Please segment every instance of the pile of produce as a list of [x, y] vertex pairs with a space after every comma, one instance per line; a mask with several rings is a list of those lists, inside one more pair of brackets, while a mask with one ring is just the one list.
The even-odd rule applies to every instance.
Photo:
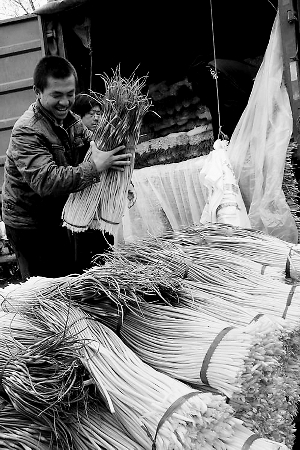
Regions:
[[[297, 274], [298, 253], [285, 244], [251, 231], [221, 226], [194, 228], [158, 238], [150, 238], [119, 246], [105, 256], [105, 265], [96, 265], [82, 274], [54, 279], [35, 277], [26, 282], [3, 288], [0, 319], [0, 363], [2, 398], [10, 407], [33, 424], [31, 430], [38, 423], [51, 443], [48, 448], [88, 450], [99, 449], [177, 449], [266, 450], [291, 449], [294, 441], [294, 420], [299, 399], [299, 320], [297, 316], [297, 290], [290, 277], [285, 279], [284, 257]], [[216, 243], [219, 235], [240, 243], [227, 247], [208, 246], [198, 235], [204, 234], [209, 242], [209, 229]], [[262, 260], [269, 258], [269, 272], [260, 270], [258, 253]], [[281, 299], [293, 287], [293, 300], [288, 307]], [[0, 445], [2, 431], [15, 437], [15, 429], [6, 429], [0, 418]], [[276, 299], [272, 308], [271, 295]]]
[[[1, 319], [10, 321], [10, 338], [25, 348], [9, 359], [2, 366], [2, 388], [5, 396], [18, 413], [24, 414], [26, 410], [29, 418], [35, 418], [51, 431], [59, 448], [88, 449], [74, 430], [80, 429], [80, 433], [94, 434], [104, 448], [119, 448], [109, 447], [112, 437], [96, 427], [97, 432], [93, 431], [93, 423], [88, 420], [79, 421], [83, 410], [89, 416], [89, 404], [93, 414], [95, 401], [106, 408], [106, 414], [112, 414], [120, 425], [117, 429], [116, 442], [122, 438], [122, 431], [126, 436], [123, 441], [132, 440], [132, 445], [124, 448], [165, 449], [172, 448], [176, 449], [183, 448], [195, 449], [216, 448], [235, 449], [238, 442], [244, 443], [254, 434], [244, 426], [241, 420], [234, 417], [232, 407], [226, 403], [226, 398], [220, 394], [195, 389], [158, 371], [146, 364], [132, 351], [127, 347], [115, 333], [104, 325], [92, 319], [80, 309], [65, 302], [54, 300], [50, 302], [32, 297], [31, 301], [26, 298], [22, 306], [20, 302], [16, 312], [12, 306], [9, 319], [3, 314]], [[18, 332], [19, 320], [23, 321], [25, 337], [35, 324], [49, 334], [49, 348], [41, 346], [46, 340], [39, 341], [38, 335], [34, 333], [36, 342], [27, 347]], [[77, 365], [77, 378], [72, 377], [65, 366], [65, 379], [60, 376], [61, 358], [66, 354], [67, 365], [72, 369]], [[275, 443], [261, 438], [256, 443], [258, 449], [273, 450]], [[59, 343], [65, 342], [66, 347], [76, 339], [78, 347], [70, 345], [70, 352], [55, 342], [55, 337], [61, 337], [63, 332], [64, 339], [58, 339]], [[48, 376], [45, 380], [43, 365], [47, 366]], [[10, 382], [16, 383], [17, 389], [8, 388]], [[74, 401], [76, 397], [76, 407], [81, 414], [74, 413]], [[17, 319], [16, 333], [12, 313]], [[57, 390], [55, 401], [51, 395]], [[38, 393], [37, 398], [30, 393]], [[64, 427], [58, 427], [62, 422]]]
[[253, 431], [280, 442], [287, 440], [285, 436], [293, 436], [294, 429], [293, 420], [296, 414], [300, 390], [298, 379], [300, 371], [299, 361], [292, 359], [287, 362], [288, 356], [285, 341], [290, 338], [283, 320], [274, 322], [263, 315], [245, 326], [235, 327], [231, 324], [206, 313], [201, 307], [194, 308], [144, 304], [127, 312], [118, 333], [127, 345], [139, 355], [141, 359], [156, 369], [196, 387], [206, 384], [214, 388], [228, 397], [237, 414]]

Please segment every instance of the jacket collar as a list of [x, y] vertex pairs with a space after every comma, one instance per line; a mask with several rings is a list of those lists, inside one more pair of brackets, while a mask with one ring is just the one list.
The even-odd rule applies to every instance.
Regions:
[[[61, 127], [56, 120], [41, 104], [38, 98], [35, 103], [36, 110], [43, 116], [45, 117], [55, 126]], [[63, 122], [63, 128], [67, 130], [68, 128], [72, 126], [76, 123], [80, 121], [80, 118], [71, 111], [69, 111], [66, 117]]]

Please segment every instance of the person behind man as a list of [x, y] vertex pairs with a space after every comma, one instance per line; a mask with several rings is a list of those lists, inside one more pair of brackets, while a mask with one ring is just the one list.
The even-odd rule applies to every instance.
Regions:
[[96, 99], [90, 95], [85, 93], [81, 93], [76, 95], [74, 104], [71, 110], [81, 117], [82, 121], [87, 128], [93, 132], [95, 129], [98, 123], [101, 111], [100, 106]]
[[[81, 119], [71, 111], [75, 98], [77, 74], [72, 64], [64, 58], [57, 56], [45, 56], [38, 62], [33, 75], [34, 89], [37, 99], [17, 121], [13, 128], [6, 156], [2, 194], [2, 217], [5, 224], [7, 236], [15, 252], [23, 281], [32, 276], [59, 277], [73, 272], [74, 266], [72, 247], [67, 228], [62, 227], [61, 214], [69, 194], [83, 189], [99, 180], [99, 173], [107, 169], [124, 170], [124, 165], [130, 165], [130, 152], [124, 154], [124, 145], [107, 152], [99, 151], [92, 140], [92, 133], [84, 125]], [[90, 145], [93, 154], [90, 161], [83, 161], [83, 155]], [[123, 154], [117, 154], [121, 149]]]
[[[89, 229], [83, 232], [77, 232], [73, 233], [74, 254], [75, 272], [81, 273], [90, 267], [94, 257], [101, 255], [111, 248], [114, 244], [114, 237], [108, 233], [103, 233], [99, 230]], [[72, 110], [74, 113], [79, 115], [84, 125], [93, 133], [97, 126], [101, 111], [100, 106], [96, 99], [86, 93], [80, 93], [75, 97], [75, 101]]]

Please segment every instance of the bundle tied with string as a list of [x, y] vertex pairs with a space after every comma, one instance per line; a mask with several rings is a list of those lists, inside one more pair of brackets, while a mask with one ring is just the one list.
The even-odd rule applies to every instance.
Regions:
[[[142, 121], [144, 116], [151, 106], [150, 98], [141, 93], [146, 83], [146, 78], [136, 78], [134, 73], [129, 79], [121, 77], [119, 65], [110, 79], [106, 74], [102, 76], [105, 86], [104, 94], [93, 94], [101, 108], [101, 116], [93, 136], [94, 141], [98, 149], [102, 151], [109, 151], [119, 146], [124, 145], [131, 148], [132, 156], [130, 165], [124, 167], [124, 172], [110, 169], [100, 172], [99, 181], [78, 192], [70, 194], [62, 212], [63, 225], [73, 231], [78, 232], [84, 231], [90, 228], [105, 231], [115, 236], [121, 220], [126, 202], [127, 194], [134, 165], [134, 146], [138, 143]], [[91, 160], [91, 149], [86, 154], [85, 160]]]
[[[212, 387], [227, 396], [240, 413], [238, 417], [243, 420], [249, 429], [273, 440], [291, 444], [295, 430], [292, 423], [296, 413], [296, 406], [299, 399], [299, 389], [295, 382], [299, 373], [299, 363], [295, 373], [287, 373], [291, 365], [295, 365], [295, 361], [287, 365], [283, 361], [286, 357], [282, 340], [286, 333], [284, 320], [274, 322], [264, 315], [260, 315], [245, 326], [236, 327], [203, 311], [200, 304], [197, 309], [181, 305], [181, 297], [178, 306], [163, 305], [142, 303], [138, 309], [127, 311], [121, 326], [116, 322], [117, 331], [125, 343], [146, 363], [163, 373], [199, 388], [204, 384]], [[189, 295], [187, 290], [185, 296]]]
[[[299, 360], [299, 326], [291, 331], [288, 326], [288, 322], [280, 317], [275, 315], [266, 317], [262, 314], [257, 313], [258, 309], [244, 306], [243, 301], [231, 303], [232, 292], [227, 293], [227, 297], [222, 298], [216, 293], [207, 294], [199, 288], [199, 283], [184, 281], [186, 292], [180, 299], [180, 304], [185, 308], [194, 309], [223, 321], [226, 316], [226, 322], [235, 327], [243, 325], [248, 327], [249, 322], [263, 317], [274, 323], [275, 329], [267, 332], [267, 325], [260, 335], [261, 343], [257, 342], [252, 346], [250, 354], [245, 361], [246, 369], [241, 377], [243, 389], [243, 395], [234, 393], [230, 403], [234, 406], [237, 416], [243, 420], [248, 428], [263, 435], [268, 436], [277, 441], [285, 439], [285, 443], [292, 446], [295, 429], [293, 421], [297, 413], [297, 404], [299, 400], [299, 375], [300, 371]], [[283, 332], [276, 333], [276, 324], [280, 325], [282, 322], [284, 326]]]
[[[133, 440], [146, 450], [188, 449], [209, 448], [224, 449], [224, 441], [229, 442], [225, 445], [226, 450], [235, 450], [231, 444], [238, 436], [235, 429], [243, 423], [234, 417], [232, 407], [227, 404], [224, 396], [210, 392], [194, 389], [183, 383], [157, 371], [146, 364], [120, 340], [116, 334], [104, 325], [92, 320], [79, 309], [59, 300], [48, 302], [36, 297], [30, 303], [26, 302], [17, 309], [26, 317], [31, 317], [33, 311], [41, 326], [59, 332], [65, 329], [66, 337], [75, 338], [82, 344], [76, 351], [90, 376], [90, 382], [95, 384], [98, 399], [105, 403], [106, 407], [125, 428]], [[272, 450], [271, 446], [265, 446], [264, 450]]]
[[[69, 432], [65, 422], [68, 416], [71, 405], [86, 407], [88, 396], [88, 392], [84, 384], [85, 371], [77, 353], [79, 348], [82, 344], [75, 339], [65, 336], [64, 332], [49, 331], [46, 326], [41, 326], [40, 321], [35, 321], [34, 312], [28, 310], [26, 318], [16, 313], [0, 313], [0, 394], [8, 400], [15, 413], [16, 427], [5, 427], [5, 439], [11, 440], [18, 434], [18, 440], [27, 443], [27, 448], [46, 448], [36, 446], [30, 447], [28, 443], [36, 441], [37, 430], [44, 430], [55, 445], [62, 450], [69, 449]], [[22, 416], [32, 421], [32, 427], [28, 425], [27, 429], [22, 428]], [[1, 441], [1, 425], [4, 419], [3, 414], [0, 414], [0, 443]], [[14, 429], [19, 426], [19, 433]], [[4, 448], [12, 448], [8, 446]]]
[[[5, 301], [6, 308], [12, 312], [20, 311], [27, 319], [34, 317], [36, 325], [41, 329], [46, 329], [52, 332], [65, 332], [66, 337], [77, 340], [79, 345], [75, 351], [80, 357], [82, 363], [88, 372], [100, 395], [105, 400], [110, 411], [115, 413], [130, 432], [132, 439], [136, 439], [144, 449], [168, 449], [170, 442], [174, 449], [210, 448], [213, 442], [214, 448], [230, 450], [242, 449], [265, 450], [278, 449], [279, 445], [265, 440], [252, 433], [238, 421], [228, 422], [231, 416], [230, 410], [224, 409], [225, 398], [220, 399], [218, 395], [208, 395], [192, 389], [170, 377], [166, 378], [145, 364], [119, 340], [117, 336], [104, 326], [92, 320], [79, 309], [74, 307], [68, 302], [53, 297], [51, 302], [45, 296], [33, 295], [29, 297], [20, 297], [17, 305], [12, 301]], [[153, 244], [152, 253], [146, 250], [140, 254], [140, 261], [149, 262], [149, 257], [156, 258]], [[185, 263], [180, 266], [174, 257], [174, 264], [178, 264], [177, 271], [181, 272], [186, 270]], [[163, 256], [165, 262], [173, 250], [169, 246]], [[207, 410], [199, 409], [199, 399], [207, 405]], [[190, 413], [195, 410], [196, 414], [190, 420]], [[143, 422], [144, 428], [141, 427], [141, 416]], [[191, 398], [185, 397], [190, 392]], [[279, 448], [286, 448], [283, 444]]]
[[154, 245], [145, 250], [144, 255], [141, 248], [141, 258], [126, 259], [117, 251], [108, 252], [105, 258], [105, 265], [95, 265], [81, 274], [57, 278], [31, 277], [25, 282], [16, 285], [12, 284], [3, 289], [1, 294], [2, 298], [0, 310], [8, 311], [12, 308], [25, 307], [27, 303], [29, 308], [31, 303], [38, 297], [50, 302], [54, 299], [69, 302], [75, 305], [80, 305], [81, 309], [97, 318], [115, 316], [126, 307], [136, 306], [143, 300], [149, 302], [177, 303], [178, 299], [178, 294], [181, 284], [180, 274], [184, 274], [186, 267], [184, 260], [180, 265], [179, 257], [177, 265], [166, 266], [166, 258], [171, 260], [173, 247], [167, 243], [165, 251], [160, 259], [155, 259], [144, 264], [141, 259], [146, 258], [147, 252], [154, 251]]
[[74, 447], [74, 450], [94, 450], [102, 448], [106, 450], [116, 449], [121, 450], [143, 450], [144, 448], [134, 440], [132, 438], [120, 421], [116, 418], [115, 414], [110, 413], [100, 402], [93, 402], [85, 409], [74, 408], [73, 415], [68, 421], [68, 425]]
[[239, 276], [232, 271], [230, 275], [221, 266], [218, 272], [218, 265], [209, 267], [209, 260], [206, 267], [202, 264], [195, 262], [189, 266], [187, 280], [194, 282], [199, 293], [206, 293], [213, 294], [238, 306], [241, 305], [247, 308], [254, 309], [259, 313], [266, 314], [275, 317], [286, 319], [286, 326], [291, 330], [299, 326], [300, 299], [299, 294], [299, 286], [296, 284], [286, 284], [264, 275], [248, 272], [249, 278], [246, 270], [244, 276]]
[[207, 223], [204, 225], [200, 225], [185, 227], [165, 233], [163, 237], [169, 240], [175, 244], [181, 245], [188, 250], [188, 246], [195, 246], [199, 245], [210, 248], [217, 248], [225, 251], [229, 251], [237, 255], [258, 263], [267, 267], [277, 267], [285, 270], [287, 278], [298, 281], [300, 277], [300, 250], [298, 245], [295, 245], [256, 229], [249, 229], [228, 224], [216, 223]]
[[212, 258], [208, 251], [202, 251], [200, 246], [198, 253], [198, 259], [194, 259], [193, 263], [189, 267], [187, 274], [186, 279], [198, 283], [197, 288], [201, 292], [207, 292], [218, 295], [222, 298], [226, 297], [230, 302], [247, 307], [256, 309], [257, 312], [287, 319], [287, 324], [291, 330], [299, 325], [299, 314], [300, 306], [299, 287], [295, 284], [288, 284], [265, 275], [249, 270], [231, 266], [226, 261], [226, 252], [224, 252], [224, 259], [221, 264], [217, 258]]

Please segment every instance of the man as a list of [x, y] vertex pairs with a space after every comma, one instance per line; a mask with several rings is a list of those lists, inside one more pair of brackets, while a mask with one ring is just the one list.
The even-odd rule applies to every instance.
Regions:
[[[3, 220], [5, 224], [7, 236], [15, 252], [23, 281], [32, 276], [60, 277], [73, 272], [72, 248], [67, 229], [61, 226], [61, 216], [64, 205], [70, 193], [81, 190], [98, 181], [100, 172], [107, 169], [124, 170], [124, 166], [130, 164], [131, 153], [117, 154], [124, 146], [105, 152], [99, 151], [93, 142], [91, 143], [92, 134], [83, 124], [80, 118], [70, 111], [74, 103], [77, 79], [75, 68], [64, 58], [57, 56], [46, 56], [39, 61], [33, 74], [34, 90], [38, 98], [18, 120], [13, 128], [5, 162], [2, 207]], [[90, 144], [92, 149], [92, 161], [83, 161], [83, 157]]]

